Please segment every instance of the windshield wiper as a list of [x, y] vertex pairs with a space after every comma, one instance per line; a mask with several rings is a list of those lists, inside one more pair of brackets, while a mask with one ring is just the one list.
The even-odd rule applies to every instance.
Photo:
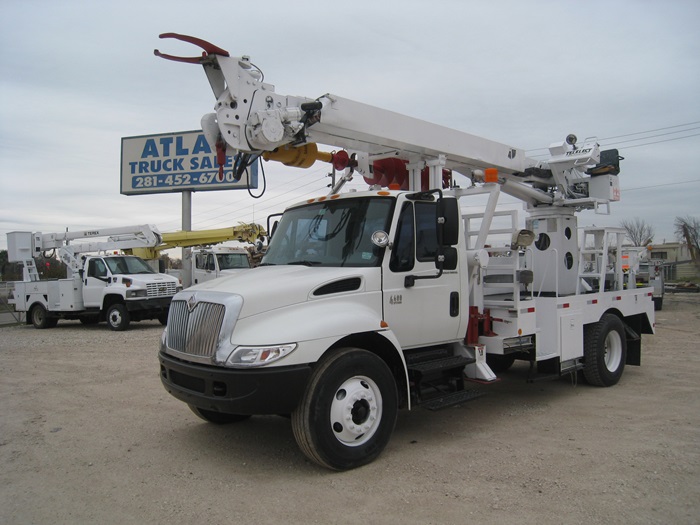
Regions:
[[298, 265], [313, 266], [317, 266], [322, 264], [322, 262], [320, 261], [300, 260], [296, 260], [298, 261], [292, 261], [285, 264], [292, 265]]

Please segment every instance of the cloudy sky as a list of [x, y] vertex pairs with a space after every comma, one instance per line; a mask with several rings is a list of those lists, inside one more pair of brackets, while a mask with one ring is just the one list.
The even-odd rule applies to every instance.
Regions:
[[[617, 147], [624, 158], [620, 178], [622, 201], [613, 205], [611, 217], [582, 212], [579, 225], [615, 225], [638, 216], [655, 226], [655, 243], [673, 239], [673, 221], [676, 216], [700, 216], [700, 176], [695, 161], [700, 149], [700, 4], [697, 0], [638, 1], [358, 0], [352, 2], [268, 0], [264, 2], [218, 1], [100, 1], [0, 0], [0, 249], [6, 249], [6, 232], [20, 230], [44, 232], [149, 223], [164, 231], [180, 230], [182, 217], [180, 194], [126, 196], [119, 193], [121, 137], [198, 129], [201, 116], [213, 110], [214, 98], [200, 66], [169, 62], [153, 56], [154, 47], [171, 54], [193, 55], [194, 46], [157, 38], [162, 32], [177, 32], [201, 37], [237, 55], [250, 55], [279, 93], [315, 97], [329, 92], [522, 148], [537, 158], [548, 145], [574, 132], [579, 138], [595, 136], [604, 148]], [[266, 216], [306, 197], [327, 193], [328, 169], [318, 163], [308, 171], [267, 165], [267, 192], [257, 200], [244, 191], [198, 192], [192, 198], [192, 229], [218, 228], [250, 221], [264, 223]]]

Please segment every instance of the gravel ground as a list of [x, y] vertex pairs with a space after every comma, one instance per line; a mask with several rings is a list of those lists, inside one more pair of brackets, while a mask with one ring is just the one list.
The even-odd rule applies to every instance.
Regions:
[[700, 520], [700, 357], [697, 340], [700, 330], [700, 294], [666, 296], [663, 312], [657, 312], [657, 335], [644, 337], [642, 367], [628, 367], [619, 385], [611, 388], [596, 388], [566, 380], [531, 384], [525, 383], [526, 366], [517, 365], [498, 383], [484, 388], [488, 395], [465, 405], [436, 412], [420, 410], [401, 413], [391, 442], [377, 462], [343, 474], [327, 471], [306, 460], [295, 444], [288, 419], [261, 416], [229, 427], [206, 424], [166, 393], [160, 384], [156, 354], [162, 327], [156, 322], [136, 323], [129, 332], [110, 332], [104, 324], [87, 328], [76, 322], [63, 322], [48, 331], [26, 326], [0, 327], [0, 524], [13, 524], [276, 523], [479, 524], [697, 524]]

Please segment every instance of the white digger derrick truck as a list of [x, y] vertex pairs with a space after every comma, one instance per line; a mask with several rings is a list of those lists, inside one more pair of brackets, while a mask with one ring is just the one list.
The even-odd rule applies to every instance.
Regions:
[[[120, 254], [135, 248], [159, 245], [161, 241], [160, 234], [153, 225], [134, 226], [55, 233], [11, 232], [7, 234], [9, 261], [23, 263], [23, 281], [15, 282], [13, 295], [9, 302], [19, 311], [27, 313], [27, 322], [40, 329], [55, 327], [59, 319], [78, 319], [84, 324], [94, 324], [105, 320], [111, 329], [117, 331], [127, 330], [132, 320], [157, 319], [166, 324], [171, 300], [180, 288], [177, 278], [156, 272], [140, 257]], [[34, 258], [44, 253], [55, 251], [67, 268], [66, 279], [40, 280]], [[72, 243], [80, 238], [83, 242], [79, 244]]]
[[[342, 470], [364, 465], [379, 456], [391, 436], [399, 409], [438, 408], [462, 403], [481, 394], [465, 385], [490, 382], [517, 359], [530, 362], [529, 381], [581, 372], [592, 385], [611, 386], [618, 382], [626, 365], [640, 365], [642, 334], [654, 332], [654, 311], [650, 288], [625, 287], [620, 256], [624, 229], [578, 228], [576, 213], [583, 209], [609, 210], [609, 202], [619, 200], [617, 151], [601, 152], [594, 139], [578, 144], [575, 136], [551, 146], [547, 162], [529, 160], [522, 150], [328, 94], [315, 99], [279, 95], [247, 57], [232, 57], [225, 51], [199, 39], [175, 34], [162, 35], [198, 44], [206, 51], [198, 58], [162, 57], [202, 64], [216, 97], [216, 113], [202, 118], [203, 131], [223, 159], [230, 154], [241, 171], [258, 157], [304, 168], [320, 159], [345, 172], [331, 193], [287, 208], [274, 229], [262, 265], [245, 273], [192, 287], [174, 297], [159, 353], [161, 380], [166, 389], [209, 423], [229, 423], [260, 414], [289, 414], [299, 448], [312, 460], [328, 468]], [[497, 209], [500, 192], [517, 197], [526, 204], [525, 229], [518, 228], [517, 213]], [[340, 193], [343, 183], [360, 172], [370, 184], [369, 191]], [[482, 214], [461, 214], [461, 205], [486, 200]], [[317, 143], [349, 150], [319, 153]], [[466, 188], [455, 186], [457, 172], [466, 177]]]

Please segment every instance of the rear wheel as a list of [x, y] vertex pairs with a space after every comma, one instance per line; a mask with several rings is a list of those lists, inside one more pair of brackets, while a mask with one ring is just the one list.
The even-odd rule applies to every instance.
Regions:
[[317, 366], [299, 405], [292, 415], [292, 426], [295, 438], [300, 448], [308, 458], [322, 466], [336, 470], [352, 469], [371, 462], [382, 452], [389, 440], [395, 425], [398, 407], [398, 397], [394, 377], [385, 362], [373, 353], [355, 348], [344, 348], [334, 352]]
[[200, 408], [190, 404], [188, 405], [192, 412], [205, 421], [217, 424], [227, 424], [241, 421], [249, 419], [251, 415], [245, 415], [221, 413]]
[[131, 318], [126, 306], [120, 303], [111, 305], [107, 312], [107, 322], [111, 330], [116, 331], [123, 331], [127, 329], [130, 323]]
[[491, 370], [495, 373], [499, 373], [507, 371], [514, 363], [515, 359], [515, 354], [500, 355], [498, 354], [486, 354], [486, 360], [487, 364]]
[[604, 314], [599, 322], [586, 326], [584, 332], [584, 376], [590, 384], [598, 386], [611, 386], [617, 383], [620, 379], [624, 370], [626, 358], [626, 340], [623, 322], [617, 316], [610, 314]]
[[54, 327], [58, 321], [49, 317], [47, 310], [43, 305], [37, 304], [32, 308], [31, 313], [31, 320], [34, 327], [38, 329], [42, 329]]

